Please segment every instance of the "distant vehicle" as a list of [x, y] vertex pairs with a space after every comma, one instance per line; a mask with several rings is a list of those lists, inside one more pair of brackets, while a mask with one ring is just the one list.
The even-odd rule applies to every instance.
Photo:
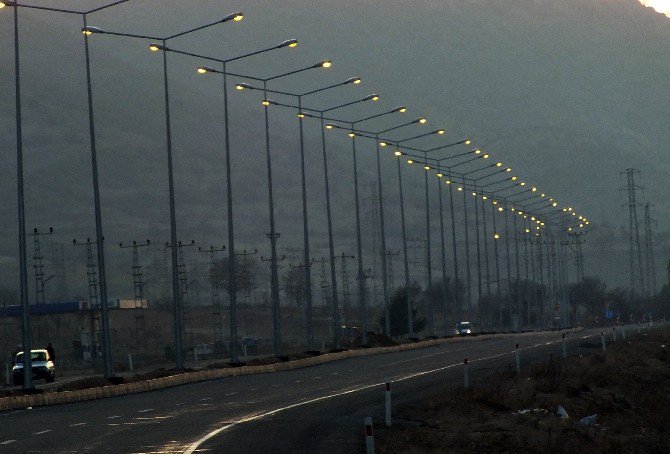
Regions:
[[[48, 382], [53, 382], [55, 379], [55, 367], [52, 359], [50, 356], [48, 351], [44, 349], [37, 349], [35, 350], [31, 350], [32, 374], [34, 379], [44, 379]], [[25, 352], [19, 352], [16, 356], [14, 365], [12, 371], [14, 386], [23, 384], [24, 373], [23, 358]]]
[[474, 329], [471, 323], [469, 322], [461, 322], [457, 325], [456, 330], [456, 334], [462, 336], [473, 335], [474, 333]]

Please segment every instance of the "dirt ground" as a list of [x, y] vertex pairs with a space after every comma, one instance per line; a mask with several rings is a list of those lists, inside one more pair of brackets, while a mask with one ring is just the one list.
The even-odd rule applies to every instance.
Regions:
[[[606, 353], [600, 351], [577, 357], [547, 362], [517, 376], [510, 372], [498, 375], [489, 380], [490, 386], [444, 393], [418, 403], [398, 408], [394, 415], [393, 428], [375, 427], [375, 447], [377, 453], [510, 452], [539, 452], [562, 453], [605, 452], [670, 453], [670, 329], [666, 328], [608, 345]], [[596, 414], [595, 423], [587, 424], [579, 420]], [[560, 404], [569, 417], [561, 417], [557, 413]]]

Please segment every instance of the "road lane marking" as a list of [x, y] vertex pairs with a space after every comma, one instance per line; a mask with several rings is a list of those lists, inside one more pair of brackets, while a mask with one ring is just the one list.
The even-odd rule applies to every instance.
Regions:
[[154, 410], [153, 408], [151, 408], [147, 409], [139, 410], [138, 413], [143, 413], [151, 411], [155, 411]]
[[234, 395], [239, 393], [237, 392], [230, 392], [232, 393], [228, 393], [223, 396], [229, 396]]
[[[350, 389], [327, 395], [314, 398], [271, 410], [266, 412], [253, 415], [225, 425], [210, 432], [189, 445], [183, 454], [192, 454], [198, 450], [201, 445], [221, 433], [231, 428], [241, 424], [258, 420], [295, 408], [322, 401], [355, 393], [377, 387], [385, 386], [384, 383], [373, 383], [375, 384], [363, 385], [357, 388]], [[460, 361], [457, 363], [451, 364], [438, 368], [408, 375], [404, 377], [396, 378], [394, 382], [404, 381], [457, 367], [463, 365]], [[471, 360], [470, 362], [479, 362], [512, 354], [515, 351], [506, 351], [501, 353]], [[534, 346], [520, 348], [519, 350], [528, 350], [542, 345], [538, 344]], [[558, 340], [547, 344], [554, 344], [562, 340]]]
[[74, 427], [86, 425], [88, 423], [84, 422], [80, 422], [80, 423], [71, 424], [70, 427]]
[[122, 416], [116, 415], [112, 415], [114, 416], [109, 416], [108, 419], [114, 419], [119, 418]]
[[295, 383], [299, 383], [303, 381], [301, 380], [295, 380]]
[[45, 430], [33, 433], [33, 435], [39, 435], [47, 433], [53, 431], [49, 429], [50, 430]]
[[7, 445], [15, 442], [18, 440], [9, 439], [11, 440], [5, 440], [7, 441], [0, 442], [0, 445]]
[[212, 400], [212, 398], [210, 397], [206, 398], [201, 398], [200, 401], [205, 401]]

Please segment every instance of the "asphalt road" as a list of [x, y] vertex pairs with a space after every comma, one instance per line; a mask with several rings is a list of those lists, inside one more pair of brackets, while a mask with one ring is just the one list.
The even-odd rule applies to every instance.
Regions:
[[[372, 416], [376, 424], [384, 424], [384, 381], [393, 380], [393, 404], [412, 401], [448, 388], [463, 386], [463, 359], [468, 357], [470, 383], [475, 384], [496, 372], [514, 367], [514, 345], [520, 343], [521, 366], [547, 359], [551, 353], [558, 357], [561, 351], [561, 333], [554, 332], [522, 336], [504, 335], [489, 339], [474, 338], [458, 339], [440, 346], [403, 352], [346, 359], [319, 366], [269, 374], [225, 378], [152, 392], [52, 407], [43, 407], [0, 414], [0, 453], [75, 452], [153, 453], [174, 452], [224, 452], [228, 453], [281, 452], [362, 452], [363, 417]], [[569, 335], [568, 354], [599, 348], [600, 338], [598, 329]]]

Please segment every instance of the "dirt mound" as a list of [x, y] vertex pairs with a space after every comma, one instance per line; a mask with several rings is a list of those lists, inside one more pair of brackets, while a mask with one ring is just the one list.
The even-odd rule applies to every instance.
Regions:
[[[670, 392], [670, 330], [643, 335], [633, 341], [620, 341], [609, 346], [606, 353], [592, 353], [586, 356], [546, 362], [519, 376], [511, 373], [500, 374], [489, 380], [492, 386], [446, 393], [414, 405], [399, 408], [397, 415], [400, 423], [392, 428], [377, 430], [379, 440], [376, 444], [380, 453], [465, 451], [470, 452], [589, 452], [670, 452], [670, 412], [668, 408]], [[569, 417], [564, 419], [557, 415], [558, 405], [563, 407]], [[598, 414], [593, 422], [586, 424], [579, 420]]]

